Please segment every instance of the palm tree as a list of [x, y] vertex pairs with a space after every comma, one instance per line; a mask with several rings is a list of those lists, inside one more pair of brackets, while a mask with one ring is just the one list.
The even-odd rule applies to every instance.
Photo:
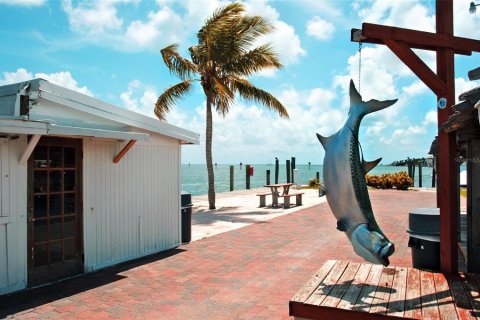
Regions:
[[215, 200], [214, 177], [212, 154], [212, 107], [223, 116], [227, 114], [234, 101], [236, 94], [247, 100], [251, 100], [261, 103], [268, 108], [275, 111], [282, 117], [288, 118], [288, 113], [284, 106], [273, 96], [269, 93], [256, 87], [245, 78], [263, 69], [282, 67], [277, 55], [268, 43], [254, 48], [254, 44], [259, 37], [272, 31], [273, 27], [263, 18], [259, 16], [246, 16], [243, 4], [239, 3], [231, 3], [217, 9], [210, 18], [206, 20], [204, 25], [197, 34], [198, 44], [189, 48], [191, 60], [183, 58], [177, 51], [179, 45], [173, 44], [160, 51], [164, 61], [170, 72], [176, 75], [183, 81], [166, 89], [164, 93], [160, 95], [155, 105], [155, 114], [160, 120], [164, 120], [166, 114], [175, 103], [191, 91], [193, 81], [200, 82], [206, 97], [206, 158], [208, 178], [208, 196], [210, 209], [215, 209]]

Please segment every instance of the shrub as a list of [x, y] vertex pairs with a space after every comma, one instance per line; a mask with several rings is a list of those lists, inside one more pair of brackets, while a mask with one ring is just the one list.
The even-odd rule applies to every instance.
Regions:
[[314, 178], [310, 180], [308, 184], [310, 188], [311, 187], [318, 187], [320, 186], [320, 182], [319, 179], [315, 178]]
[[402, 171], [397, 173], [389, 174], [383, 174], [382, 176], [372, 175], [366, 175], [366, 181], [368, 186], [379, 189], [390, 189], [394, 187], [398, 190], [408, 190], [408, 188], [413, 186], [413, 181], [406, 172]]

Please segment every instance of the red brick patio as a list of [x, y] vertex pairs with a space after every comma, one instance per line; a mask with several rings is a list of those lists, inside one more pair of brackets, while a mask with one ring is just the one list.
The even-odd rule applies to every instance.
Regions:
[[[328, 259], [363, 261], [354, 254], [344, 234], [335, 230], [336, 222], [326, 202], [297, 212], [197, 241], [170, 251], [56, 284], [0, 298], [0, 317], [28, 319], [105, 319], [109, 318], [126, 319], [140, 318], [145, 319], [288, 319], [288, 301], [319, 267]], [[385, 191], [370, 191], [374, 212], [382, 229], [396, 246], [397, 250], [391, 259], [392, 266], [412, 266], [407, 232], [409, 209], [435, 206], [435, 192], [404, 191]]]

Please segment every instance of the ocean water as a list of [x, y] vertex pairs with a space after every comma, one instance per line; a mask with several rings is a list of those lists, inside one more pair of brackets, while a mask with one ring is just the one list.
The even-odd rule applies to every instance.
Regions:
[[[208, 193], [208, 186], [206, 165], [202, 164], [182, 164], [181, 173], [182, 190], [195, 195], [203, 195]], [[272, 163], [271, 165], [252, 165], [254, 168], [254, 175], [250, 177], [250, 185], [251, 189], [263, 187], [266, 183], [266, 171], [270, 169], [270, 183], [275, 183], [275, 167]], [[223, 164], [219, 164], [214, 167], [215, 181], [215, 192], [226, 192], [230, 191], [230, 165]], [[316, 177], [316, 172], [319, 172], [321, 181], [323, 181], [323, 165], [298, 165], [297, 163], [296, 167], [298, 175], [295, 179], [295, 183], [305, 185], [312, 179]], [[241, 168], [237, 163], [234, 167], [234, 190], [241, 190], [246, 188], [246, 167], [244, 164]], [[393, 173], [402, 171], [409, 172], [407, 167], [384, 166], [380, 165], [371, 170], [370, 174], [381, 175], [387, 173]], [[432, 168], [422, 167], [422, 187], [431, 187], [432, 179]], [[286, 182], [286, 165], [284, 164], [279, 166], [279, 183]], [[415, 174], [415, 186], [418, 186], [418, 167], [416, 167]]]

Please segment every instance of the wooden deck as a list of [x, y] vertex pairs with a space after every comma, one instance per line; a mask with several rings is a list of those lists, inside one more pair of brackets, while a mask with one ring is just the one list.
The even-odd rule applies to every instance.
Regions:
[[378, 265], [333, 260], [329, 260], [318, 270], [306, 284], [290, 301], [289, 307], [290, 315], [297, 319], [334, 319], [338, 320], [347, 319], [396, 319], [400, 318], [421, 319], [480, 319], [480, 275], [466, 274], [457, 274], [446, 279], [442, 273], [434, 273], [406, 267], [385, 267]]

